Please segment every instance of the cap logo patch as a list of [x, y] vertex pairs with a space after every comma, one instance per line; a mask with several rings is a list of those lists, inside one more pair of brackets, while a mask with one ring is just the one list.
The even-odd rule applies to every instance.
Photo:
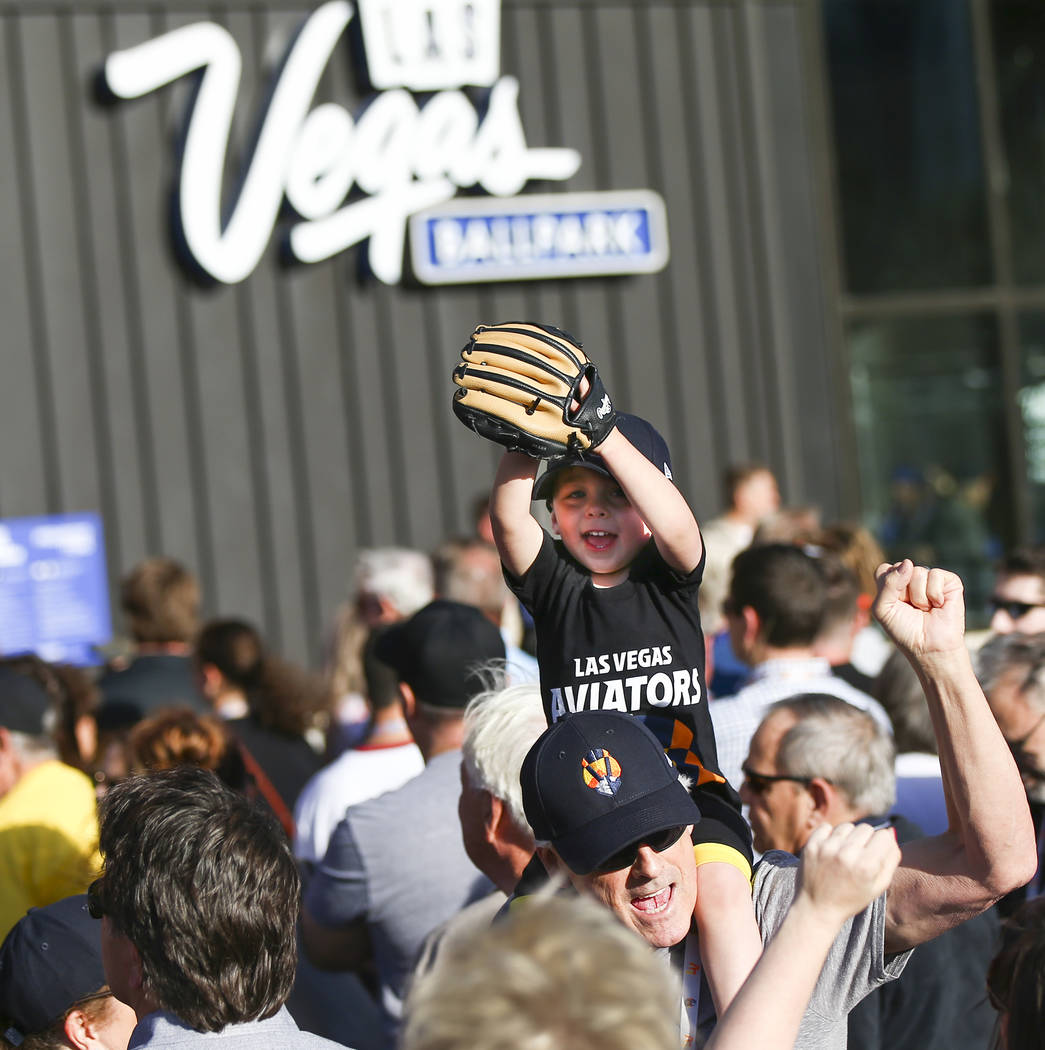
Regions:
[[613, 797], [620, 789], [622, 772], [620, 764], [607, 750], [594, 747], [582, 761], [582, 773], [586, 786], [607, 797]]

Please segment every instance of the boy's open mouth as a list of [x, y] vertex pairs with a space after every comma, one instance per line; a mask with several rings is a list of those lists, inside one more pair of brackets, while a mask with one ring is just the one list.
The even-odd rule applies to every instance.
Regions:
[[615, 534], [601, 530], [593, 530], [582, 533], [587, 548], [597, 551], [608, 549], [616, 538]]

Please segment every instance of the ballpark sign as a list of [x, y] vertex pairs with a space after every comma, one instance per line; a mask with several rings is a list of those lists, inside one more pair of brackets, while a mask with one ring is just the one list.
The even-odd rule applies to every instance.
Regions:
[[[191, 74], [199, 78], [187, 115], [175, 196], [175, 233], [194, 266], [210, 279], [233, 285], [252, 274], [277, 230], [291, 259], [313, 264], [365, 243], [370, 271], [386, 285], [400, 282], [408, 226], [417, 278], [428, 283], [652, 272], [667, 263], [667, 236], [662, 199], [649, 191], [636, 192], [530, 196], [521, 192], [529, 180], [566, 181], [581, 167], [577, 150], [528, 146], [518, 108], [519, 81], [499, 73], [500, 15], [498, 3], [446, 0], [332, 0], [316, 9], [296, 32], [276, 68], [257, 119], [257, 131], [234, 190], [224, 184], [230, 140], [240, 89], [242, 55], [230, 32], [214, 22], [197, 22], [108, 56], [101, 71], [104, 85], [117, 100], [139, 98]], [[334, 102], [315, 102], [315, 93], [337, 47], [349, 30], [358, 31], [372, 93], [354, 113]], [[482, 190], [488, 195], [453, 200], [461, 189]]]

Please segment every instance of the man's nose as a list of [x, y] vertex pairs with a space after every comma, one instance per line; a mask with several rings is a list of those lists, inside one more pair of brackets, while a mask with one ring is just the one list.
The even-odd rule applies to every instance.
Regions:
[[631, 869], [633, 874], [643, 877], [648, 877], [658, 874], [662, 865], [662, 857], [647, 844], [643, 844], [638, 848], [636, 859]]
[[995, 633], [1012, 633], [1014, 629], [1014, 622], [1012, 618], [1006, 610], [1000, 608], [995, 610], [990, 622], [990, 630]]

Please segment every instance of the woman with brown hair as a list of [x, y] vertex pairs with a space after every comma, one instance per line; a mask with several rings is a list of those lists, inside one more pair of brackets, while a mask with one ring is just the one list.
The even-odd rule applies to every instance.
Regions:
[[217, 619], [205, 624], [196, 641], [195, 658], [204, 694], [238, 740], [248, 773], [289, 834], [293, 835], [293, 806], [305, 783], [321, 766], [322, 735], [313, 748], [306, 735], [318, 729], [327, 709], [326, 696], [316, 680], [301, 669], [268, 653], [257, 630], [247, 622], [233, 619]]

